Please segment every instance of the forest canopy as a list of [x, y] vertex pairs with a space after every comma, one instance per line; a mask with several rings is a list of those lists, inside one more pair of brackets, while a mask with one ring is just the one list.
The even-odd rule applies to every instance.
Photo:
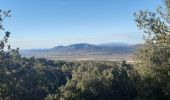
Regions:
[[155, 12], [143, 11], [136, 12], [134, 15], [136, 24], [140, 29], [144, 31], [144, 44], [141, 45], [134, 55], [135, 64], [129, 64], [124, 61], [120, 62], [94, 61], [73, 61], [75, 62], [49, 60], [41, 58], [37, 58], [33, 57], [29, 58], [21, 57], [18, 49], [12, 49], [8, 43], [8, 39], [11, 34], [3, 27], [3, 23], [6, 18], [10, 17], [10, 11], [4, 11], [0, 10], [0, 32], [5, 35], [0, 41], [0, 100], [170, 100], [170, 44], [169, 11], [167, 7], [167, 3], [165, 1], [165, 6], [158, 8]]

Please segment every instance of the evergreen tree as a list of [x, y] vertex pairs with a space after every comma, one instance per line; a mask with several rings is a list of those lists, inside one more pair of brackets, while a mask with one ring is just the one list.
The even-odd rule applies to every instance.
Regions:
[[158, 99], [165, 99], [169, 98], [170, 94], [170, 46], [170, 30], [169, 26], [170, 24], [169, 19], [170, 21], [169, 12], [167, 6], [167, 2], [165, 2], [165, 6], [163, 7], [159, 7], [156, 12], [143, 11], [139, 11], [139, 12], [134, 14], [135, 16], [135, 20], [137, 24], [138, 27], [144, 31], [144, 39], [145, 43], [141, 46], [135, 54], [136, 67], [137, 67], [142, 77], [144, 83], [142, 87], [143, 87], [141, 96], [145, 98], [153, 99], [157, 100]]

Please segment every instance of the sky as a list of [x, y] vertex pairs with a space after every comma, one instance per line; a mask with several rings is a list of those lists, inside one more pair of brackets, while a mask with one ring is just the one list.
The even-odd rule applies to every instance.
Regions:
[[11, 14], [11, 18], [6, 19], [4, 22], [4, 26], [6, 30], [11, 32], [10, 43], [13, 48], [19, 47], [21, 49], [44, 48], [51, 48], [58, 45], [66, 45], [78, 43], [89, 43], [93, 44], [108, 43], [129, 43], [131, 44], [142, 43], [142, 34], [143, 32], [138, 29], [135, 24], [134, 19], [133, 13], [142, 10], [147, 10], [154, 11], [158, 6], [162, 4], [161, 0], [0, 0], [0, 10], [12, 10]]

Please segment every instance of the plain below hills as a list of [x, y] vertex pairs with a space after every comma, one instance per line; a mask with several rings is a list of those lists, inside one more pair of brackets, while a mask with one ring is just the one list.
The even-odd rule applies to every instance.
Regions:
[[76, 60], [91, 60], [108, 61], [114, 61], [123, 60], [132, 61], [132, 56], [134, 52], [137, 48], [139, 45], [140, 44], [135, 44], [117, 43], [106, 43], [98, 45], [93, 44], [81, 43], [79, 44], [74, 44], [66, 46], [57, 46], [52, 48], [46, 49], [38, 49], [22, 50], [20, 51], [22, 55], [22, 56], [27, 57], [31, 57], [33, 56], [39, 58], [43, 58], [55, 60], [67, 60], [71, 61]]

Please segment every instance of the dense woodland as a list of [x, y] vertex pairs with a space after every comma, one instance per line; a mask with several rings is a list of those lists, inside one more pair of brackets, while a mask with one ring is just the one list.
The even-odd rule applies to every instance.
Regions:
[[138, 49], [134, 55], [135, 64], [127, 64], [126, 61], [119, 62], [83, 61], [76, 62], [56, 61], [43, 59], [33, 58], [35, 57], [28, 58], [24, 58], [20, 56], [19, 49], [11, 49], [8, 43], [8, 39], [10, 35], [10, 32], [6, 31], [3, 26], [3, 23], [6, 18], [10, 17], [10, 11], [0, 11], [0, 24], [1, 34], [5, 33], [3, 37], [0, 42], [0, 100], [170, 100], [170, 29], [169, 27], [170, 23], [169, 10], [160, 6], [157, 11], [158, 12], [140, 11], [134, 14], [137, 25], [140, 29], [145, 30], [144, 39], [145, 43]]

